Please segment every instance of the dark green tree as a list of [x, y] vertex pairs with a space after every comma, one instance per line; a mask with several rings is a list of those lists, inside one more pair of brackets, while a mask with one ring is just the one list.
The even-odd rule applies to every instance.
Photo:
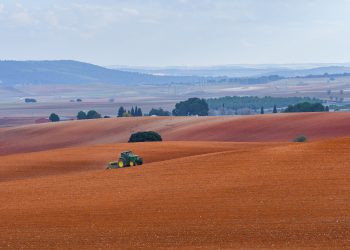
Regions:
[[290, 112], [323, 112], [325, 111], [325, 107], [320, 103], [316, 103], [302, 102], [304, 103], [299, 103], [295, 105], [289, 105], [287, 109], [283, 112], [289, 113]]
[[57, 114], [53, 113], [51, 115], [50, 113], [49, 120], [52, 122], [59, 122], [60, 120], [60, 118]]
[[88, 119], [87, 118], [87, 114], [83, 111], [79, 111], [77, 115], [77, 119], [80, 120]]
[[32, 98], [25, 98], [25, 103], [35, 103], [38, 101], [36, 99]]
[[134, 107], [132, 107], [130, 112], [131, 116], [135, 116], [135, 112]]
[[157, 141], [162, 141], [162, 137], [157, 132], [151, 131], [147, 131], [145, 132], [141, 132], [133, 133], [130, 138], [129, 140], [129, 144], [131, 142], [140, 142]]
[[273, 113], [278, 113], [277, 108], [276, 104], [275, 106], [274, 104]]
[[307, 137], [305, 136], [299, 136], [297, 137], [292, 141], [297, 142], [306, 142], [307, 141]]
[[208, 116], [209, 108], [207, 103], [204, 99], [194, 98], [190, 98], [186, 101], [183, 101], [176, 104], [172, 114], [175, 116], [190, 116], [195, 115], [204, 116]]
[[98, 119], [102, 117], [101, 114], [100, 114], [94, 110], [89, 110], [91, 111], [88, 111], [86, 118], [87, 119]]
[[329, 112], [329, 106], [326, 106], [325, 108], [325, 112]]
[[264, 107], [261, 107], [260, 114], [264, 114]]
[[140, 107], [139, 109], [138, 107], [137, 112], [137, 116], [142, 117], [143, 115], [143, 113]]
[[116, 116], [120, 117], [124, 117], [123, 116], [126, 111], [123, 106], [121, 106], [118, 111], [118, 115]]
[[169, 116], [172, 114], [168, 111], [166, 111], [161, 108], [157, 109], [152, 108], [150, 112], [149, 113], [150, 116], [154, 115], [155, 116]]
[[256, 109], [260, 111], [260, 109], [262, 106], [266, 109], [273, 109], [274, 105], [278, 107], [286, 107], [289, 105], [294, 105], [298, 103], [306, 102], [315, 103], [322, 103], [322, 100], [313, 98], [305, 97], [273, 97], [267, 96], [263, 97], [249, 96], [228, 96], [224, 97], [216, 98], [211, 98], [206, 100], [209, 106], [209, 109], [218, 111], [217, 113], [222, 112], [224, 106], [225, 113], [230, 110], [237, 110], [247, 108], [255, 110]]

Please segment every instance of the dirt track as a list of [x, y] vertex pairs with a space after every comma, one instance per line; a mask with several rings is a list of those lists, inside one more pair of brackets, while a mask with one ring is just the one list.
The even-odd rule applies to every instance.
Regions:
[[[72, 249], [85, 248], [202, 248], [206, 249], [219, 248], [328, 248], [345, 248], [350, 246], [350, 137], [317, 141], [303, 144], [287, 143], [171, 142], [136, 144], [116, 144], [83, 146], [0, 156], [0, 248], [24, 248], [41, 249], [66, 248]], [[127, 148], [134, 150], [145, 158], [145, 166], [109, 171], [104, 170], [105, 161], [113, 160], [118, 152]], [[339, 131], [333, 131], [337, 137]]]

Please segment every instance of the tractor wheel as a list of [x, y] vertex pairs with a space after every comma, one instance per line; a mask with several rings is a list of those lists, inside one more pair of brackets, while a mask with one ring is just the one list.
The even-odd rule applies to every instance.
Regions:
[[136, 165], [135, 162], [131, 161], [130, 162], [130, 167], [132, 167]]
[[121, 168], [125, 167], [125, 163], [121, 158], [118, 162], [118, 167]]

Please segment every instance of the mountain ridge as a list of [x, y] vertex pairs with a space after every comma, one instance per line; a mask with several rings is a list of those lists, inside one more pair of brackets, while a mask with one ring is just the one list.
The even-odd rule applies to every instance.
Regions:
[[197, 80], [199, 77], [156, 76], [150, 75], [145, 73], [131, 72], [113, 69], [109, 69], [104, 67], [88, 63], [71, 60], [60, 60], [26, 61], [14, 61], [0, 61], [0, 82], [5, 85], [22, 84], [81, 84], [98, 83], [121, 84], [157, 84], [175, 82], [191, 82]]

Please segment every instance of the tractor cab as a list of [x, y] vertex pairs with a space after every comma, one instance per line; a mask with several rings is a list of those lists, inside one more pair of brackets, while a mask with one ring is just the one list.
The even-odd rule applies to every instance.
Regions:
[[123, 152], [122, 152], [120, 157], [122, 158], [126, 158], [135, 156], [132, 151], [125, 151]]

